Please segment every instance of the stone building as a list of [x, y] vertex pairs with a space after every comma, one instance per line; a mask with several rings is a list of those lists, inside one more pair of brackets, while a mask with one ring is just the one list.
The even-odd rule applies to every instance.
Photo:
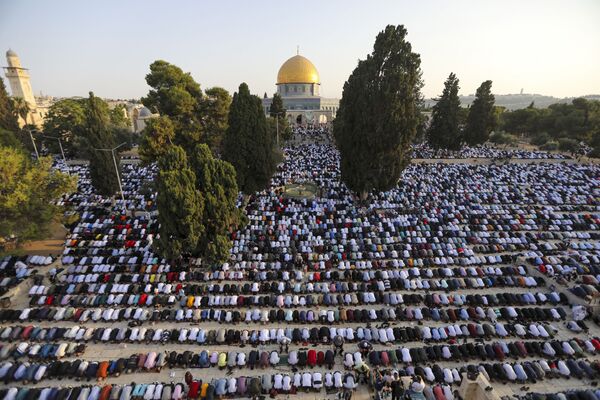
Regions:
[[20, 126], [27, 124], [32, 124], [41, 128], [45, 115], [45, 111], [47, 111], [47, 107], [38, 107], [30, 82], [30, 78], [28, 69], [21, 66], [20, 58], [14, 51], [9, 49], [6, 53], [7, 64], [4, 68], [6, 78], [8, 79], [11, 90], [12, 97], [24, 99], [29, 107], [29, 114], [26, 121], [19, 117], [19, 122]]
[[[339, 99], [320, 97], [320, 77], [316, 68], [311, 61], [298, 54], [285, 61], [279, 70], [276, 84], [278, 93], [282, 98], [290, 124], [304, 125], [313, 125], [330, 123], [335, 117], [339, 106]], [[266, 114], [268, 114], [272, 99], [266, 96], [263, 100], [263, 106]]]

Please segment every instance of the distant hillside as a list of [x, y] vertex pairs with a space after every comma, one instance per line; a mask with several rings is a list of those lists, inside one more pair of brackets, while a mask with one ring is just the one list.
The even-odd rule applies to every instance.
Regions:
[[[528, 107], [531, 103], [533, 101], [536, 108], [544, 108], [552, 104], [559, 103], [569, 103], [576, 97], [559, 98], [537, 94], [509, 94], [503, 95], [495, 94], [496, 105], [505, 107], [510, 110], [524, 108]], [[460, 96], [461, 104], [466, 107], [473, 102], [476, 95], [472, 94], [467, 96]], [[600, 100], [600, 95], [587, 95], [585, 96], [579, 96], [590, 100]], [[427, 107], [431, 107], [435, 103], [435, 99], [426, 99], [425, 102]]]

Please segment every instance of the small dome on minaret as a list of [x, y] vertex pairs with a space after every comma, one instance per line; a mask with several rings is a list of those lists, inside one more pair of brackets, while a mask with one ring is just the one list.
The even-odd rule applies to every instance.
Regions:
[[9, 49], [6, 53], [6, 57], [18, 57], [18, 55], [11, 49]]

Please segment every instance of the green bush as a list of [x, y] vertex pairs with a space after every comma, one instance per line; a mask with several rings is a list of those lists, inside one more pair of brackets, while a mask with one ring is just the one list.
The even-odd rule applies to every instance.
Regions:
[[548, 142], [541, 146], [540, 147], [541, 150], [548, 151], [553, 151], [558, 149], [558, 143], [553, 141], [549, 142]]
[[536, 135], [531, 138], [530, 143], [534, 145], [541, 146], [547, 143], [550, 139], [549, 135], [543, 132]]
[[560, 138], [558, 141], [558, 146], [559, 150], [564, 151], [575, 151], [578, 149], [579, 145], [578, 141], [574, 139], [570, 138]]
[[517, 142], [517, 139], [513, 136], [512, 135], [500, 132], [495, 132], [490, 135], [489, 140], [491, 142], [495, 144], [513, 144]]

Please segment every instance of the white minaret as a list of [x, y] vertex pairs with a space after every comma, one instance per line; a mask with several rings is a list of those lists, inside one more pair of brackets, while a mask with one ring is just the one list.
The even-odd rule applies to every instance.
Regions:
[[6, 53], [6, 57], [8, 65], [5, 69], [5, 74], [9, 82], [11, 88], [12, 96], [23, 98], [29, 106], [30, 112], [28, 123], [32, 122], [37, 125], [41, 122], [37, 111], [37, 107], [34, 95], [31, 87], [29, 74], [27, 69], [22, 67], [18, 55], [13, 51], [9, 49]]

